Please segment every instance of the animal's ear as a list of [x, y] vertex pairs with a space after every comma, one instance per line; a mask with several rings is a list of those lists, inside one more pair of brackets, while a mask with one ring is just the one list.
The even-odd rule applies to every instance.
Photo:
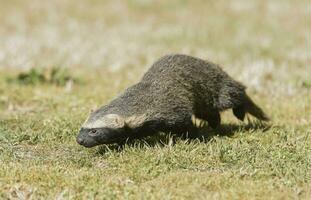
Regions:
[[105, 116], [107, 123], [110, 126], [114, 128], [123, 128], [125, 125], [125, 120], [122, 116], [115, 114], [109, 114]]
[[97, 110], [97, 106], [95, 105], [94, 104], [90, 110], [90, 113], [92, 113], [96, 111]]

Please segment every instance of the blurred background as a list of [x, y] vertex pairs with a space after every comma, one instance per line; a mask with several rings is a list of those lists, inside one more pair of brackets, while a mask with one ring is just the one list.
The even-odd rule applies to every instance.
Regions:
[[113, 71], [132, 69], [140, 69], [140, 73], [132, 75], [138, 78], [154, 61], [165, 54], [174, 53], [185, 53], [221, 64], [231, 75], [257, 89], [278, 87], [278, 91], [288, 94], [294, 94], [296, 86], [310, 87], [310, 73], [304, 73], [311, 70], [311, 3], [307, 0], [292, 1], [288, 0], [254, 0], [250, 1], [238, 0], [226, 1], [194, 0], [190, 1], [180, 0], [164, 1], [141, 0], [113, 1], [89, 0], [85, 1], [79, 0], [33, 0], [29, 1], [15, 0], [10, 1], [0, 0], [0, 69], [7, 69], [12, 68], [25, 69], [56, 66], [76, 69], [83, 68], [89, 69], [98, 68]]
[[[193, 199], [310, 199], [311, 161], [311, 77], [311, 0], [303, 0], [152, 0], [0, 0], [0, 199]], [[92, 109], [108, 103], [126, 88], [140, 80], [144, 72], [161, 56], [174, 53], [187, 54], [217, 63], [235, 79], [240, 81], [248, 87], [247, 92], [257, 104], [265, 110], [272, 120], [269, 126], [246, 122], [240, 124], [230, 110], [222, 114], [223, 129], [207, 132], [208, 142], [179, 140], [175, 143], [170, 136], [161, 140], [150, 138], [125, 147], [121, 152], [117, 148], [105, 146], [91, 149], [81, 148], [75, 140], [78, 131]], [[222, 137], [217, 134], [228, 135]]]

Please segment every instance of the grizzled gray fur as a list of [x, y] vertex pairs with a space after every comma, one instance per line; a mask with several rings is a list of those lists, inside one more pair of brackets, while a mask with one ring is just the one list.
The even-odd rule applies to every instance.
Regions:
[[216, 64], [186, 55], [167, 55], [155, 62], [142, 78], [140, 82], [128, 88], [119, 96], [106, 105], [93, 112], [83, 125], [77, 137], [77, 142], [86, 147], [92, 147], [101, 144], [108, 144], [121, 142], [129, 138], [136, 138], [154, 134], [158, 132], [185, 133], [194, 134], [198, 129], [196, 119], [207, 121], [212, 128], [219, 126], [221, 121], [220, 112], [232, 108], [234, 116], [243, 121], [245, 114], [248, 113], [254, 116], [260, 120], [269, 120], [265, 114], [248, 96], [245, 91], [245, 87], [240, 83], [234, 80], [218, 66]]

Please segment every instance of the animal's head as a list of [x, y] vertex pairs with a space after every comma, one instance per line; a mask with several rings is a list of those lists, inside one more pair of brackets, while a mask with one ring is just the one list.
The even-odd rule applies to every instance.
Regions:
[[137, 126], [142, 123], [143, 117], [133, 117], [125, 118], [117, 114], [109, 114], [101, 115], [95, 112], [90, 115], [90, 116], [82, 126], [76, 139], [79, 144], [88, 147], [93, 147], [97, 145], [104, 144], [109, 144], [118, 142], [124, 140], [130, 136], [131, 130]]

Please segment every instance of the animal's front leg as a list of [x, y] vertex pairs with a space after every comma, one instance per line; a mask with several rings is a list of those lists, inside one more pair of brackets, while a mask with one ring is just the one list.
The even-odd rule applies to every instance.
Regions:
[[199, 131], [203, 126], [204, 128], [204, 121], [197, 118], [193, 115], [187, 117], [182, 119], [183, 120], [177, 121], [174, 125], [174, 133], [184, 138], [197, 138], [199, 135]]
[[207, 115], [207, 120], [211, 128], [212, 127], [214, 129], [215, 129], [220, 125], [221, 121], [220, 113], [217, 111], [213, 111], [215, 112], [209, 112]]
[[220, 125], [221, 121], [221, 117], [219, 112], [215, 110], [209, 110], [204, 113], [200, 113], [197, 115], [198, 117], [199, 118], [207, 121], [209, 126], [213, 128], [214, 129], [215, 129]]

